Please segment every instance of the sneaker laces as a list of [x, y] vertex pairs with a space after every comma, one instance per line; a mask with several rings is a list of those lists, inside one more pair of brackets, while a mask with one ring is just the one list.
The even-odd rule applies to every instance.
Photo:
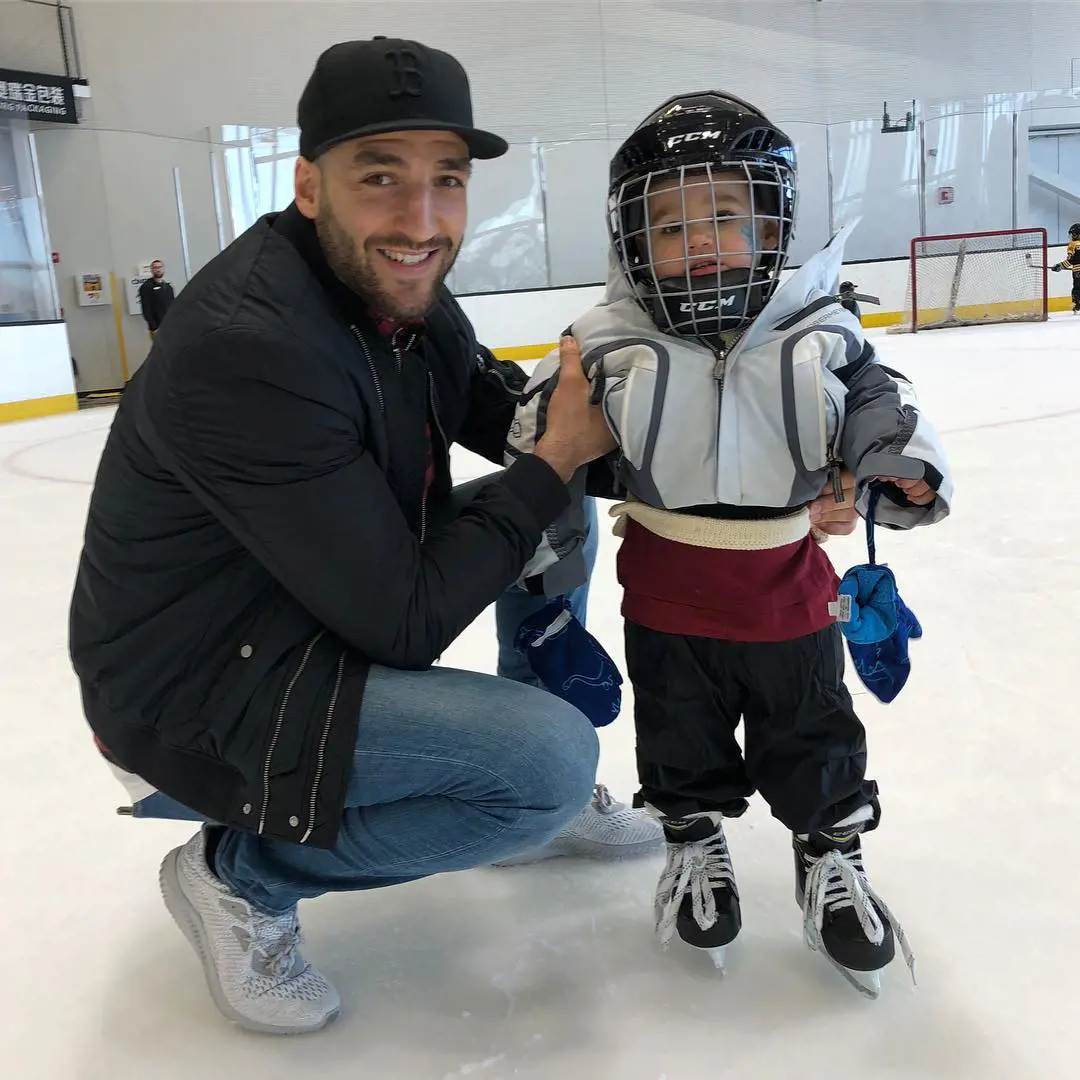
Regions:
[[915, 959], [902, 927], [887, 905], [871, 886], [863, 868], [861, 849], [857, 848], [846, 855], [833, 849], [818, 857], [811, 856], [805, 848], [800, 848], [801, 854], [807, 869], [804, 906], [804, 934], [807, 945], [816, 951], [825, 952], [822, 929], [826, 912], [850, 907], [854, 909], [862, 931], [871, 944], [878, 945], [884, 940], [884, 918], [892, 930], [914, 982], [915, 978]]
[[605, 785], [598, 783], [594, 786], [594, 792], [589, 805], [582, 816], [584, 818], [590, 810], [606, 820], [603, 827], [616, 829], [632, 826], [648, 816], [626, 804], [615, 799]]
[[624, 810], [631, 810], [632, 808], [621, 802], [608, 791], [607, 784], [596, 784], [593, 788], [593, 796], [590, 800], [590, 805], [596, 812], [605, 814], [620, 813]]
[[615, 813], [625, 808], [625, 804], [618, 803], [613, 797], [606, 785], [596, 782], [591, 800], [592, 807], [600, 813], [605, 814]]
[[269, 977], [285, 980], [300, 974], [305, 966], [300, 960], [297, 950], [305, 939], [294, 910], [280, 916], [270, 916], [252, 910], [245, 928], [250, 936], [253, 953], [259, 958], [259, 973]]
[[684, 899], [689, 892], [694, 920], [702, 930], [707, 930], [716, 923], [717, 913], [714, 889], [720, 887], [735, 888], [734, 872], [723, 829], [718, 825], [716, 833], [704, 840], [668, 844], [668, 860], [657, 887], [655, 910], [657, 935], [661, 944], [666, 946], [675, 934], [677, 918]]
[[597, 783], [589, 802], [575, 819], [564, 828], [559, 837], [569, 837], [575, 842], [583, 840], [602, 844], [612, 849], [617, 848], [628, 850], [659, 846], [662, 840], [662, 829], [652, 816], [615, 799], [605, 785]]

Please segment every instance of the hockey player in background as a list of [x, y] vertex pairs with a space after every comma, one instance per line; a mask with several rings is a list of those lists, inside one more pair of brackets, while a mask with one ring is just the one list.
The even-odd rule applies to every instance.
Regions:
[[1073, 279], [1071, 294], [1072, 310], [1074, 314], [1080, 313], [1080, 223], [1074, 223], [1069, 230], [1069, 242], [1066, 257], [1063, 261], [1053, 265], [1050, 269], [1055, 272], [1063, 270], [1072, 271]]
[[[740, 895], [722, 821], [741, 816], [756, 789], [793, 837], [796, 886], [807, 942], [872, 997], [899, 941], [909, 965], [913, 962], [899, 925], [868, 881], [860, 836], [878, 826], [878, 785], [866, 777], [866, 734], [844, 685], [842, 637], [836, 620], [837, 574], [812, 534], [807, 506], [844, 465], [856, 474], [858, 507], [864, 514], [876, 489], [878, 524], [905, 529], [938, 521], [948, 514], [953, 490], [937, 437], [921, 414], [907, 379], [882, 365], [837, 293], [844, 232], [779, 287], [792, 237], [797, 182], [793, 142], [751, 105], [719, 92], [674, 97], [650, 115], [623, 144], [611, 162], [609, 204], [612, 261], [605, 299], [575, 322], [572, 331], [620, 448], [616, 472], [629, 497], [616, 508], [628, 672], [633, 686], [640, 790], [635, 802], [651, 809], [664, 825], [668, 858], [654, 897], [657, 931], [664, 944], [676, 934], [723, 964], [723, 951], [741, 928]], [[533, 374], [511, 431], [511, 458], [543, 433], [543, 403], [553, 384], [553, 356]], [[567, 538], [548, 534], [550, 552], [539, 552], [528, 572], [542, 575]], [[745, 749], [735, 739], [739, 721], [745, 722]]]

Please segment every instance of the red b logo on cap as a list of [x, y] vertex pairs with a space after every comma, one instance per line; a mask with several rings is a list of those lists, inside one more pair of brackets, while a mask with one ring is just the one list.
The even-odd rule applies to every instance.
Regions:
[[395, 100], [405, 95], [420, 98], [423, 88], [423, 74], [419, 65], [419, 58], [412, 50], [389, 50], [385, 55], [392, 68], [392, 74], [395, 82], [390, 92], [390, 97]]

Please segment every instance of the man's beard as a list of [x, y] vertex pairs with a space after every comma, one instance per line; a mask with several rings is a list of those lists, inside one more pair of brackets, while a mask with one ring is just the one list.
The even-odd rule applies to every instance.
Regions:
[[[336, 276], [351, 290], [363, 299], [376, 314], [399, 321], [417, 320], [424, 317], [434, 305], [438, 289], [454, 264], [458, 251], [448, 237], [435, 237], [418, 245], [404, 236], [371, 237], [365, 243], [363, 252], [359, 250], [353, 239], [338, 223], [327, 202], [323, 201], [315, 221], [319, 242], [328, 264]], [[394, 296], [382, 286], [373, 261], [377, 256], [377, 249], [414, 250], [418, 246], [424, 249], [442, 248], [436, 257], [440, 264], [434, 277], [425, 281], [417, 281], [412, 289], [402, 286], [402, 296]]]

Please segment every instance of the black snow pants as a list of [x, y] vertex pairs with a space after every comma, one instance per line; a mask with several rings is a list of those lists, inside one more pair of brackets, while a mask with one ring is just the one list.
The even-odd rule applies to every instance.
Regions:
[[[627, 668], [633, 687], [640, 789], [634, 804], [648, 804], [670, 818], [711, 810], [736, 818], [746, 810], [748, 796], [759, 790], [777, 819], [798, 835], [828, 829], [865, 805], [874, 806], [873, 828], [879, 816], [876, 783], [865, 778], [867, 739], [843, 680], [844, 663], [843, 638], [837, 625], [799, 639], [776, 643], [743, 643], [661, 633], [627, 621], [625, 625]], [[735, 738], [740, 720], [744, 721], [745, 754]]]

